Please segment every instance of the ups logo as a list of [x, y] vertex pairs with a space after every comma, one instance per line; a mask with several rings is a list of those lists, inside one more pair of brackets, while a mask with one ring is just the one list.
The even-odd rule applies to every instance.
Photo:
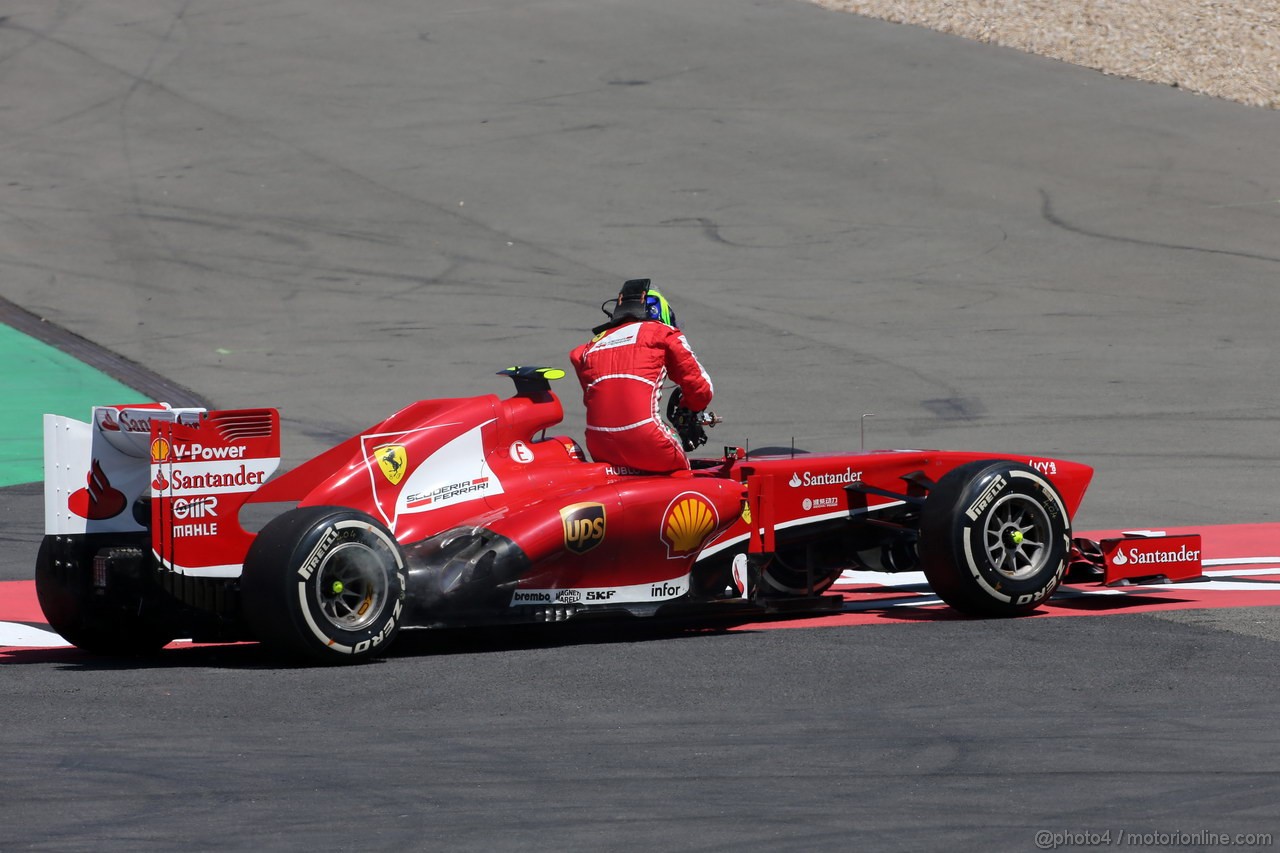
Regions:
[[575, 554], [583, 554], [597, 546], [604, 540], [606, 533], [606, 512], [603, 504], [594, 502], [576, 504], [560, 509], [564, 532], [564, 542], [566, 549]]

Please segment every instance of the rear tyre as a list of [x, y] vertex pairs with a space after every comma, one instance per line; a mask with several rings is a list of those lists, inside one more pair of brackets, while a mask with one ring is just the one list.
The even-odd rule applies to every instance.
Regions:
[[1016, 462], [987, 460], [962, 465], [943, 476], [929, 496], [922, 511], [919, 548], [921, 566], [934, 591], [949, 605], [969, 615], [1002, 617], [1027, 614], [1049, 599], [1061, 581], [1070, 549], [1070, 523], [1065, 504], [1054, 486], [1041, 473]]
[[38, 601], [50, 627], [74, 646], [94, 654], [117, 656], [137, 656], [155, 653], [176, 638], [171, 629], [140, 615], [142, 601], [138, 594], [121, 594], [106, 588], [95, 588], [93, 581], [93, 562], [100, 547], [110, 547], [98, 539], [85, 536], [49, 536], [44, 537], [38, 552], [35, 570], [35, 585]]
[[405, 595], [406, 571], [401, 549], [389, 530], [370, 516], [354, 510], [335, 507], [305, 507], [286, 512], [266, 525], [256, 538], [246, 558], [241, 584], [245, 619], [256, 638], [279, 655], [308, 662], [331, 664], [358, 662], [384, 653], [399, 630]]

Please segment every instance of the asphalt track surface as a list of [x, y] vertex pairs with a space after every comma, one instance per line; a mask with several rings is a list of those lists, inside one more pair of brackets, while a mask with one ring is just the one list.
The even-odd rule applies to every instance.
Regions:
[[[868, 446], [932, 446], [1063, 455], [1099, 469], [1077, 526], [1123, 528], [1275, 521], [1275, 277], [1280, 268], [1280, 115], [787, 0], [679, 2], [190, 2], [12, 0], [0, 23], [0, 297], [221, 406], [280, 406], [291, 465], [415, 398], [506, 391], [493, 371], [512, 363], [563, 364], [621, 278], [648, 275], [667, 288], [717, 387], [718, 443], [852, 449], [866, 412]], [[968, 621], [737, 633], [538, 632], [412, 640], [385, 663], [338, 670], [278, 669], [251, 645], [172, 650], [150, 665], [46, 650], [8, 661], [0, 674], [6, 772], [0, 787], [1, 849], [688, 849], [1036, 849], [1036, 832], [1273, 833], [1280, 829], [1274, 666], [1280, 627], [1274, 607], [1093, 618]], [[41, 526], [38, 487], [19, 485], [0, 494], [6, 524], [0, 579], [28, 579]], [[566, 432], [582, 429], [571, 392]]]

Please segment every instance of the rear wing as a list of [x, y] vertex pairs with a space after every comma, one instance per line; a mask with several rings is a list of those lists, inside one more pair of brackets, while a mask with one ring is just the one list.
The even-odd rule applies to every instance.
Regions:
[[89, 423], [55, 415], [45, 415], [45, 535], [150, 532], [152, 552], [163, 568], [186, 576], [237, 577], [253, 537], [239, 525], [239, 509], [275, 471], [280, 461], [279, 416], [275, 409], [209, 411], [202, 408], [175, 408], [159, 403], [138, 406], [95, 407]]

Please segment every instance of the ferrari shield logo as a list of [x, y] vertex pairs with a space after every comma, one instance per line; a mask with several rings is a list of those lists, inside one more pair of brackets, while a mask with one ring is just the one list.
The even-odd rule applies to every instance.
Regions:
[[382, 473], [392, 485], [398, 485], [406, 473], [407, 465], [407, 453], [404, 445], [386, 445], [375, 448], [373, 452]]

